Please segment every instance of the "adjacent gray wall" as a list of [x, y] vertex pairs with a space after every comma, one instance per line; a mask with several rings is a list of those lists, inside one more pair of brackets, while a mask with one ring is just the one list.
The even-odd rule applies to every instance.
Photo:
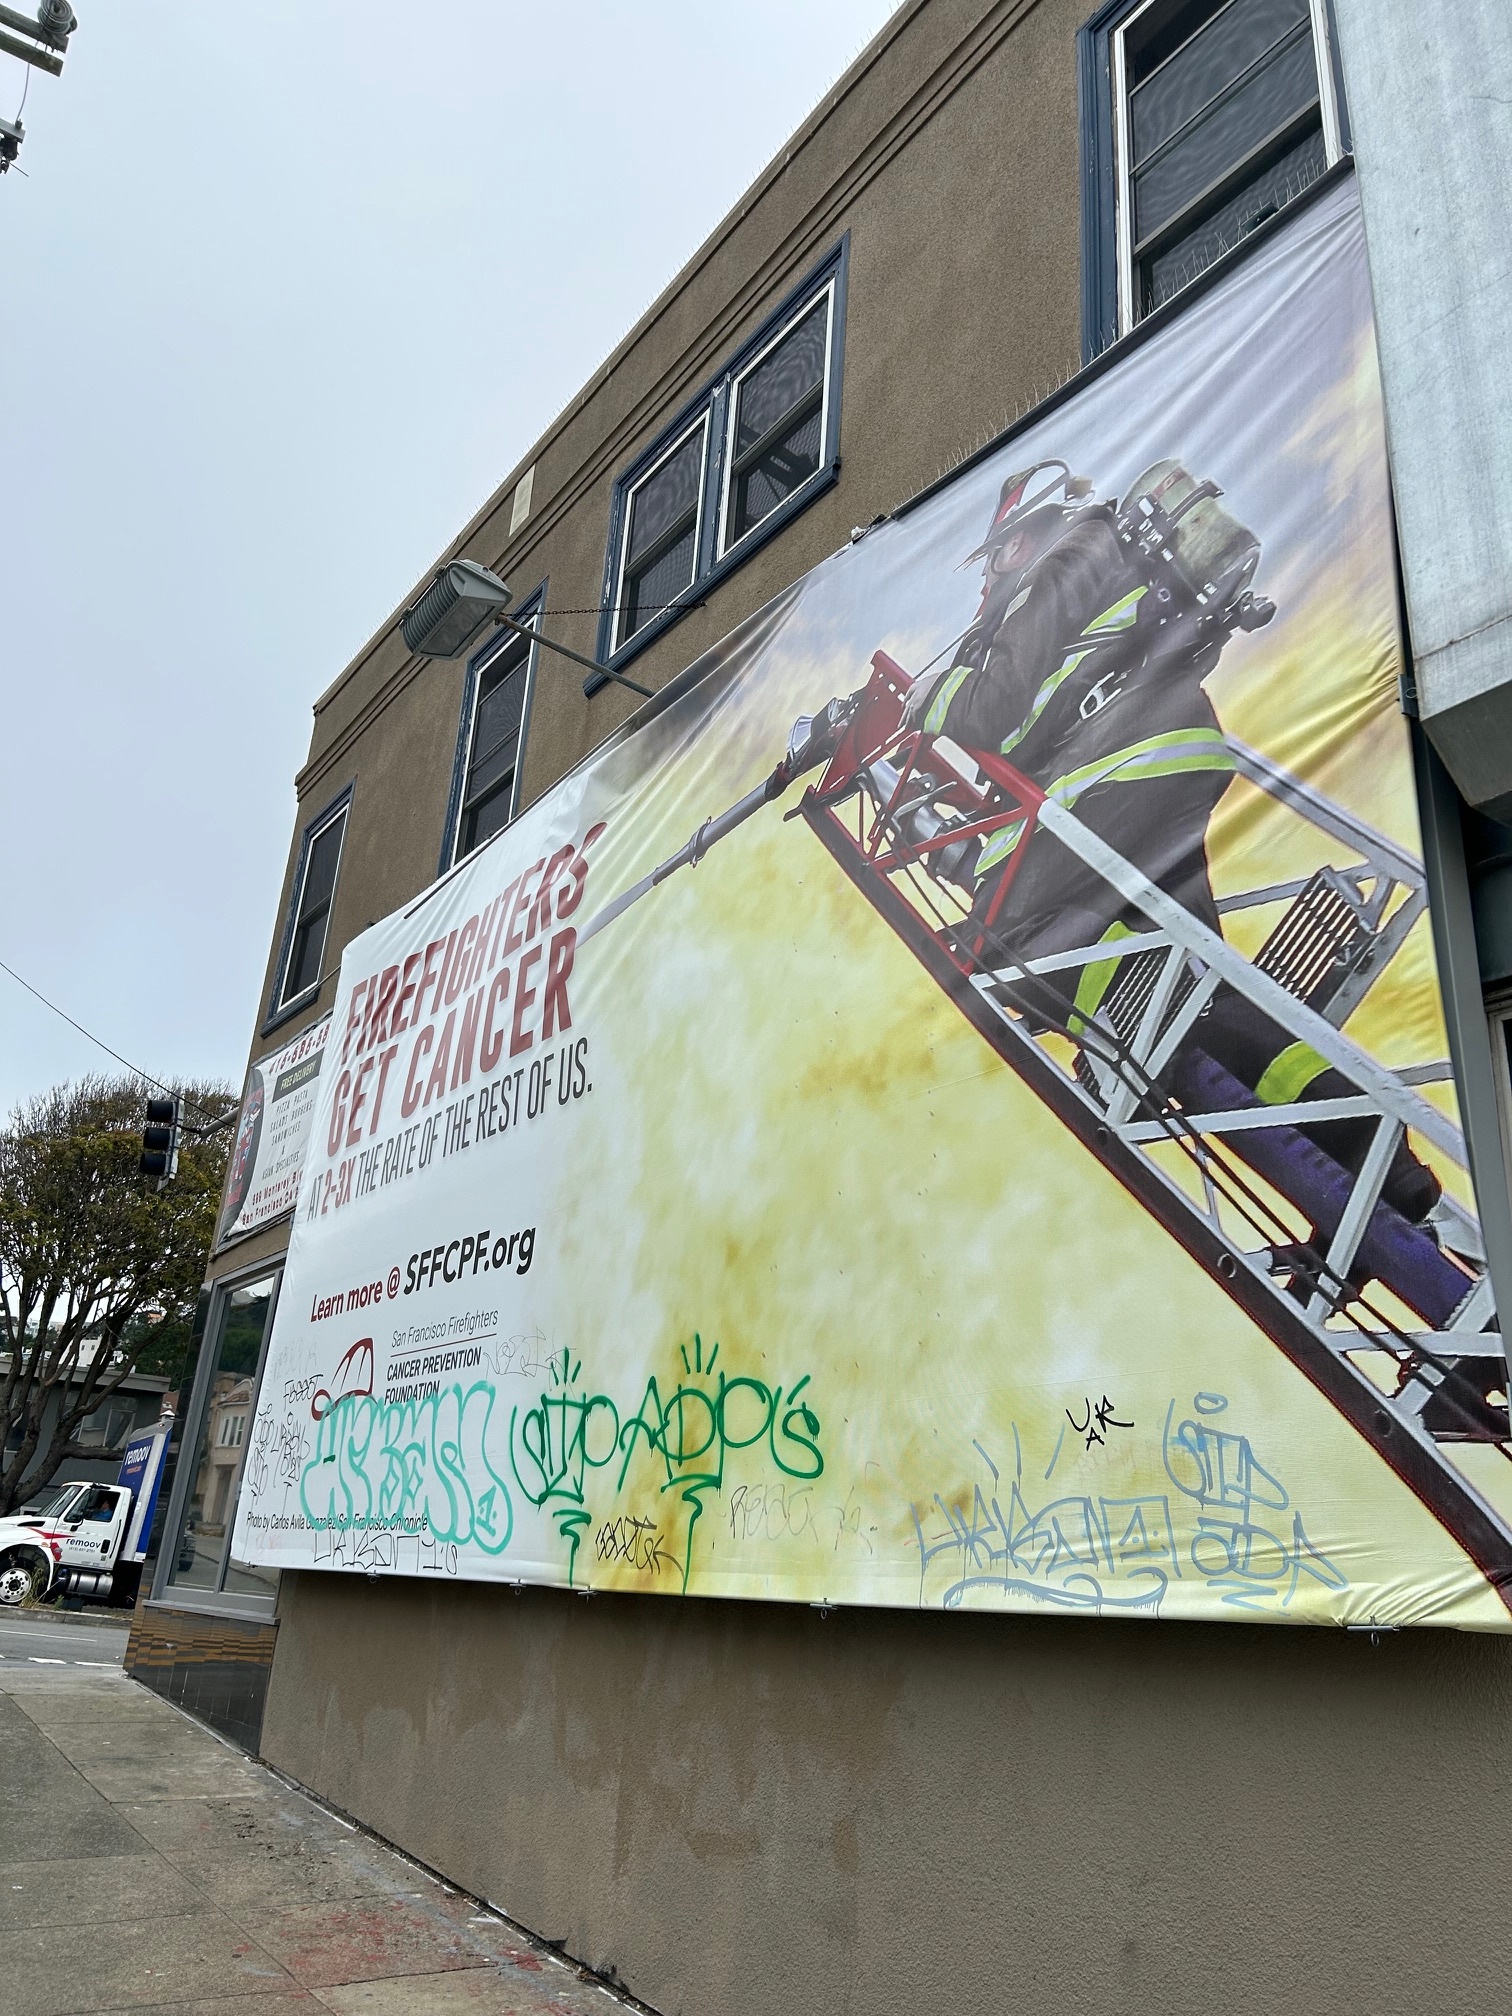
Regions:
[[1507, 1784], [1512, 1642], [1426, 1631], [1381, 1639], [1339, 1631], [804, 1610], [793, 1607], [448, 1586], [287, 1574], [262, 1746], [269, 1760], [391, 1839], [674, 2016], [1102, 2016], [1125, 2011], [1160, 2016], [1482, 2016], [1506, 2005]]
[[1512, 402], [1506, 391], [1512, 326], [1512, 10], [1507, 0], [1459, 0], [1430, 7], [1419, 0], [1335, 0], [1371, 265], [1406, 590], [1423, 721], [1464, 797], [1506, 817], [1512, 804]]

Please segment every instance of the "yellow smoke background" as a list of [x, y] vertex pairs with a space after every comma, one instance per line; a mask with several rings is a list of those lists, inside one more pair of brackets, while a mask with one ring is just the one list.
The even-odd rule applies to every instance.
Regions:
[[[1228, 1520], [1307, 1539], [1349, 1584], [1341, 1593], [1304, 1572], [1287, 1602], [1284, 1577], [1256, 1613], [1301, 1621], [1436, 1621], [1505, 1629], [1509, 1618], [1463, 1551], [1334, 1409], [980, 1038], [790, 810], [796, 790], [581, 948], [573, 989], [577, 1027], [590, 1035], [593, 1092], [560, 1122], [552, 1241], [561, 1258], [549, 1314], [550, 1342], [582, 1359], [584, 1389], [609, 1392], [628, 1420], [651, 1372], [670, 1393], [698, 1336], [727, 1376], [750, 1375], [788, 1392], [806, 1375], [826, 1466], [812, 1486], [782, 1477], [759, 1449], [732, 1452], [693, 1532], [689, 1592], [800, 1600], [937, 1604], [985, 1558], [985, 1549], [920, 1554], [976, 1506], [1019, 1496], [1031, 1515], [1058, 1501], [1167, 1499], [1180, 1563], [1160, 1608], [1165, 1616], [1244, 1616], [1192, 1562]], [[1328, 552], [1270, 557], [1287, 590], [1272, 628], [1234, 641], [1210, 689], [1224, 726], [1420, 857], [1407, 736], [1395, 702], [1399, 657], [1373, 340], [1364, 328], [1338, 379], [1276, 448], [1324, 497], [1380, 500], [1376, 518]], [[858, 566], [820, 577], [824, 621], [798, 599], [751, 675], [727, 681], [658, 727], [655, 760], [600, 842], [584, 917], [671, 852], [772, 767], [794, 717], [863, 682], [875, 643], [904, 652]], [[1212, 879], [1220, 896], [1340, 863], [1341, 848], [1237, 781], [1209, 830]], [[1426, 917], [1350, 1025], [1349, 1034], [1394, 1069], [1448, 1054]], [[1201, 1506], [1167, 1472], [1167, 1424], [1196, 1418], [1228, 1436], [1225, 1464], [1250, 1456], [1286, 1505], [1242, 1504], [1232, 1477], [1218, 1480], [1228, 1504]], [[590, 1476], [593, 1517], [643, 1516], [680, 1560], [691, 1511], [642, 1456], [617, 1493], [612, 1467]], [[577, 1579], [669, 1591], [681, 1583], [597, 1560], [585, 1540]], [[1120, 1422], [1090, 1449], [1069, 1422], [1105, 1399]], [[1229, 936], [1252, 954], [1279, 911], [1233, 916]], [[960, 1600], [1031, 1607], [1036, 1598], [990, 1584]], [[1112, 1602], [1139, 1587], [1126, 1567], [1100, 1577]]]

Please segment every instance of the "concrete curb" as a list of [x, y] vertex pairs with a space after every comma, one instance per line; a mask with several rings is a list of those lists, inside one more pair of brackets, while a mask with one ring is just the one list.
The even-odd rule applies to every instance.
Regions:
[[50, 1608], [16, 1608], [0, 1611], [0, 1621], [32, 1624], [40, 1628], [62, 1626], [91, 1629], [110, 1628], [130, 1630], [132, 1612], [103, 1609], [99, 1613], [55, 1611]]

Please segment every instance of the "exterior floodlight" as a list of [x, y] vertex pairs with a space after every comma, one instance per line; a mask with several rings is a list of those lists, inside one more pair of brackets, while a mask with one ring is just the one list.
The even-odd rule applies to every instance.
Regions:
[[454, 560], [439, 569], [430, 585], [402, 616], [402, 633], [406, 647], [419, 657], [456, 658], [462, 656], [490, 620], [498, 621], [511, 598], [510, 588], [491, 571], [469, 560]]
[[68, 0], [40, 0], [37, 25], [41, 38], [62, 50], [79, 23]]
[[505, 613], [512, 592], [495, 573], [470, 560], [454, 560], [438, 569], [432, 583], [402, 616], [401, 629], [406, 648], [419, 657], [461, 658], [490, 620], [549, 650], [647, 699], [652, 691], [624, 674], [542, 635], [538, 623], [523, 625]]

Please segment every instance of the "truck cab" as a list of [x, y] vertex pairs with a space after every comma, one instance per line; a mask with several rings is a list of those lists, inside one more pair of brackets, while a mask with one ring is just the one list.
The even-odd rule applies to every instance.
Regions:
[[122, 1485], [74, 1483], [47, 1488], [11, 1517], [0, 1520], [0, 1605], [12, 1607], [68, 1590], [107, 1600], [130, 1519], [134, 1493]]
[[113, 1484], [70, 1482], [41, 1488], [14, 1514], [0, 1520], [0, 1606], [9, 1607], [65, 1596], [120, 1605], [134, 1601], [160, 1481], [170, 1422], [169, 1417], [133, 1439], [123, 1460], [120, 1480]]

